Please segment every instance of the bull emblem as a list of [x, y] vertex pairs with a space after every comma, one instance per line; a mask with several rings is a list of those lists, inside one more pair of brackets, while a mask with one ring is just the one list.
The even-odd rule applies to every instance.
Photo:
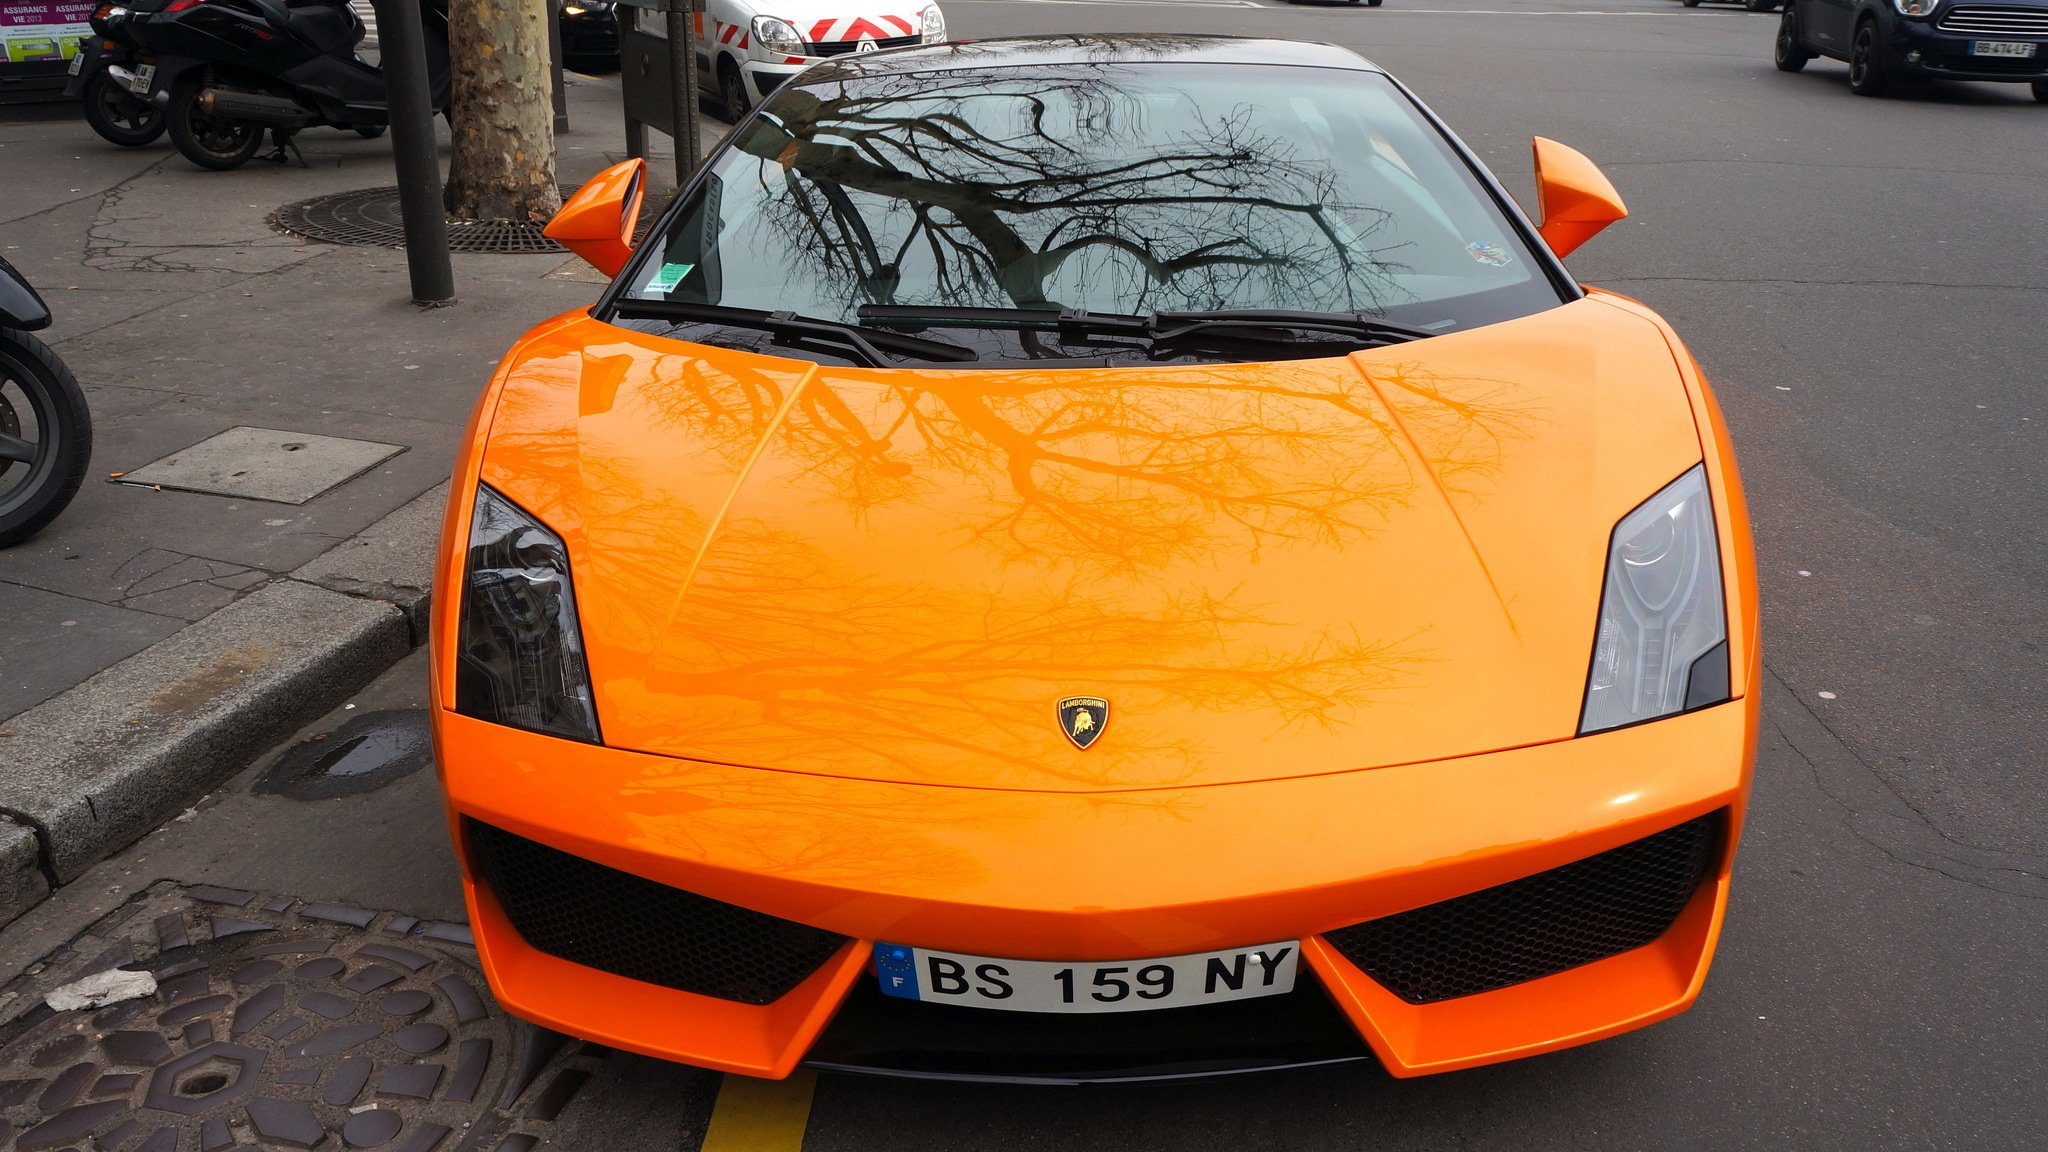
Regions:
[[1099, 738], [1106, 723], [1109, 705], [1107, 700], [1099, 697], [1070, 697], [1058, 701], [1057, 714], [1062, 733], [1079, 749], [1087, 749]]

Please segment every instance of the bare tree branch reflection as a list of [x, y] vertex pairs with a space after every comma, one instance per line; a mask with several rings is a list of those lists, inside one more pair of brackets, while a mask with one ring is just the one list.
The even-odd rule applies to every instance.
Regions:
[[[1407, 268], [1393, 259], [1410, 242], [1391, 236], [1392, 213], [1347, 184], [1344, 170], [1308, 153], [1250, 101], [1206, 107], [1185, 91], [1132, 86], [1127, 72], [1105, 65], [1054, 69], [1040, 74], [966, 72], [870, 77], [854, 85], [814, 84], [791, 90], [774, 105], [780, 126], [760, 121], [741, 145], [756, 156], [748, 176], [777, 191], [760, 202], [775, 242], [746, 244], [748, 251], [780, 253], [786, 282], [809, 285], [819, 298], [859, 303], [1042, 307], [1110, 300], [1136, 311], [1259, 305], [1379, 310], [1412, 298], [1397, 279]], [[727, 168], [729, 182], [748, 170]]]

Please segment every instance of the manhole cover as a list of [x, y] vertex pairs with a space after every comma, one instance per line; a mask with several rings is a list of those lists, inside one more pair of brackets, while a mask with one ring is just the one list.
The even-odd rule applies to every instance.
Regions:
[[121, 484], [164, 488], [300, 505], [406, 450], [404, 446], [239, 425], [118, 477]]
[[[381, 187], [331, 194], [284, 206], [269, 218], [273, 227], [289, 235], [341, 245], [404, 248], [404, 233], [397, 187]], [[544, 224], [449, 219], [446, 223], [449, 247], [452, 251], [516, 254], [554, 253], [567, 251], [541, 234]], [[576, 189], [563, 187], [564, 199]]]
[[[35, 1006], [0, 1029], [0, 1142], [23, 1150], [90, 1147], [115, 1152], [165, 1152], [237, 1148], [388, 1147], [396, 1151], [530, 1149], [590, 1074], [591, 1050], [505, 1017], [493, 1004], [460, 925], [424, 924], [412, 917], [221, 889], [160, 884], [109, 916], [80, 939], [6, 988], [0, 1004]], [[154, 974], [156, 994], [95, 1009], [53, 1011], [43, 1001], [51, 989], [114, 967]]]

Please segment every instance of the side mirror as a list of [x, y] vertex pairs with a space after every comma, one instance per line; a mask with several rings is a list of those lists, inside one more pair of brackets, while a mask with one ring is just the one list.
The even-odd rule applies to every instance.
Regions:
[[1534, 164], [1541, 219], [1538, 230], [1557, 257], [1564, 257], [1612, 223], [1629, 215], [1617, 191], [1596, 165], [1582, 153], [1550, 139], [1536, 136], [1533, 140]]
[[544, 229], [544, 235], [559, 242], [609, 277], [616, 277], [629, 260], [633, 249], [633, 237], [644, 195], [645, 160], [634, 159], [607, 168], [585, 183], [562, 207]]

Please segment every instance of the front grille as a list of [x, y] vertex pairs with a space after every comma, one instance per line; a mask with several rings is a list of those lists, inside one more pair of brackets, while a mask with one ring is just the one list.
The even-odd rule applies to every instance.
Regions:
[[[805, 55], [815, 57], [839, 56], [856, 52], [861, 42], [857, 40], [828, 42], [807, 42]], [[879, 50], [903, 47], [922, 43], [922, 35], [907, 35], [873, 40]]]
[[1324, 938], [1347, 959], [1406, 1002], [1421, 1004], [1481, 993], [1547, 976], [1649, 944], [1670, 927], [1706, 875], [1720, 837], [1723, 815], [1716, 812], [1611, 850], [1560, 867], [1460, 897], [1330, 932]]
[[465, 821], [468, 843], [481, 878], [522, 938], [535, 949], [576, 964], [678, 990], [756, 1005], [774, 1002], [806, 979], [839, 949], [845, 937], [701, 896], [565, 853], [478, 821]]
[[1936, 26], [1941, 31], [1962, 34], [2048, 38], [2048, 9], [1966, 5], [1954, 8], [1940, 18]]

